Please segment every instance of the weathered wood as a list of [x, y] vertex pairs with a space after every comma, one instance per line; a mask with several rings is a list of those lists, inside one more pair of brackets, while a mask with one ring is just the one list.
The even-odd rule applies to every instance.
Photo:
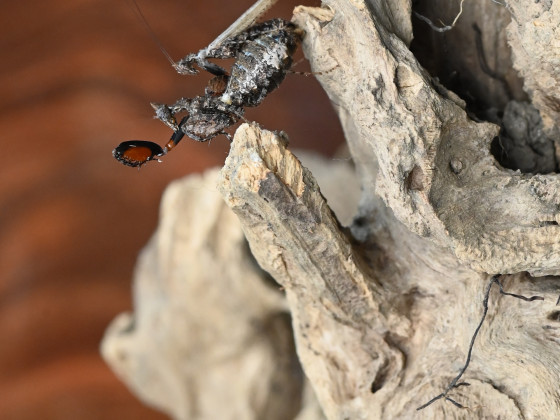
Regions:
[[[153, 238], [142, 253], [136, 271], [134, 286], [134, 314], [121, 314], [108, 329], [102, 345], [103, 356], [115, 371], [141, 399], [179, 419], [203, 418], [208, 419], [283, 419], [314, 420], [323, 418], [322, 411], [308, 383], [305, 379], [295, 352], [289, 310], [279, 285], [255, 264], [236, 216], [229, 210], [215, 188], [219, 171], [211, 170], [200, 176], [191, 176], [170, 185], [163, 198], [159, 226]], [[320, 177], [340, 218], [349, 222], [356, 208], [359, 191], [353, 171], [347, 162], [335, 162], [302, 153], [308, 163]]]
[[283, 294], [269, 281], [250, 255], [239, 223], [215, 189], [217, 170], [212, 170], [201, 176], [192, 176], [173, 183], [167, 190], [162, 202], [162, 214], [157, 232], [141, 255], [136, 273], [134, 289], [135, 314], [120, 314], [108, 330], [102, 346], [103, 355], [117, 373], [143, 400], [179, 419], [207, 418], [234, 419], [279, 419], [294, 418], [302, 406], [304, 378], [295, 355], [292, 332]]
[[[307, 33], [306, 52], [316, 69], [323, 70], [337, 62], [338, 67], [319, 79], [332, 100], [338, 107], [350, 147], [360, 174], [370, 191], [382, 197], [398, 219], [412, 231], [444, 247], [453, 249], [461, 262], [477, 270], [492, 273], [511, 273], [527, 271], [537, 274], [557, 274], [560, 268], [560, 245], [557, 240], [559, 215], [560, 185], [557, 175], [539, 175], [529, 176], [502, 169], [490, 153], [490, 143], [498, 133], [498, 127], [493, 124], [473, 121], [469, 119], [456, 97], [436, 84], [418, 64], [413, 55], [397, 37], [387, 32], [371, 18], [365, 7], [355, 7], [356, 2], [337, 2], [332, 17], [317, 16], [314, 9], [301, 9], [296, 17]], [[416, 173], [423, 178], [422, 188], [409, 189], [405, 181]], [[345, 38], [345, 48], [334, 48]], [[377, 175], [375, 186], [371, 180]], [[376, 160], [379, 170], [372, 164]]]

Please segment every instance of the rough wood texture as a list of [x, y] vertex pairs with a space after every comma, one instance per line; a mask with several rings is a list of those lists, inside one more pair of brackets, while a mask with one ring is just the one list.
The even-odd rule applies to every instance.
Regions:
[[[307, 32], [306, 51], [316, 69], [323, 70], [335, 63], [340, 66], [319, 80], [338, 108], [349, 144], [361, 177], [369, 189], [382, 197], [398, 219], [412, 231], [443, 247], [453, 249], [460, 260], [475, 269], [491, 273], [513, 273], [522, 271], [556, 274], [560, 267], [558, 212], [560, 182], [555, 174], [528, 176], [501, 169], [490, 152], [490, 143], [498, 133], [498, 127], [489, 123], [478, 123], [468, 118], [460, 102], [455, 96], [436, 85], [401, 41], [371, 20], [366, 8], [356, 7], [356, 3], [337, 2], [331, 18], [322, 10], [317, 16], [316, 9], [300, 10], [298, 22]], [[413, 189], [405, 181], [412, 178], [419, 180]], [[379, 168], [376, 183], [371, 182], [377, 172], [374, 161], [378, 161]], [[347, 43], [344, 49], [334, 47], [343, 40]]]
[[507, 28], [507, 38], [513, 53], [513, 61], [515, 68], [524, 79], [524, 88], [531, 98], [533, 105], [540, 111], [545, 127], [547, 135], [559, 144], [560, 140], [560, 67], [558, 63], [558, 58], [560, 54], [560, 39], [557, 32], [560, 24], [560, 2], [553, 0], [527, 2], [520, 0], [508, 1], [508, 9], [511, 13], [512, 21]]
[[[135, 314], [121, 314], [109, 327], [102, 345], [103, 356], [116, 372], [141, 399], [179, 419], [285, 419], [312, 420], [324, 418], [309, 384], [305, 379], [296, 355], [288, 307], [279, 286], [255, 264], [236, 216], [229, 210], [216, 189], [218, 170], [212, 170], [201, 176], [191, 176], [170, 185], [163, 198], [158, 230], [140, 257], [134, 284]], [[347, 162], [334, 162], [300, 153], [322, 180], [340, 219], [349, 222], [356, 209], [359, 192], [353, 170]]]
[[[288, 398], [296, 404], [278, 418], [301, 418], [306, 411], [320, 416], [313, 399], [303, 400], [304, 381], [289, 382], [279, 361], [291, 360], [285, 323], [283, 340], [265, 340], [262, 331], [251, 330], [249, 318], [264, 326], [271, 313], [289, 310], [298, 358], [325, 416], [330, 419], [560, 418], [559, 311], [555, 305], [560, 289], [554, 276], [560, 272], [559, 218], [560, 189], [558, 175], [526, 174], [501, 167], [490, 151], [500, 127], [491, 123], [474, 121], [467, 114], [464, 102], [429, 76], [408, 48], [411, 23], [377, 1], [375, 7], [360, 1], [328, 1], [323, 9], [297, 7], [294, 21], [306, 31], [304, 50], [315, 71], [324, 71], [319, 79], [339, 113], [357, 171], [362, 193], [358, 212], [346, 229], [339, 223], [310, 171], [287, 149], [285, 137], [245, 124], [238, 130], [217, 187], [238, 218], [255, 259], [285, 290], [286, 302], [277, 292], [262, 287], [262, 274], [239, 255], [213, 252], [206, 257], [204, 247], [192, 246], [179, 253], [172, 250], [182, 243], [209, 241], [217, 249], [241, 250], [243, 239], [238, 228], [233, 238], [220, 234], [222, 221], [202, 222], [203, 212], [224, 207], [217, 199], [202, 207], [207, 200], [187, 186], [182, 194], [192, 193], [189, 201], [163, 205], [178, 225], [168, 225], [164, 215], [159, 234], [165, 246], [153, 243], [147, 252], [160, 258], [147, 264], [145, 255], [138, 272], [137, 288], [145, 276], [155, 275], [163, 285], [173, 279], [180, 291], [186, 279], [214, 269], [204, 282], [204, 290], [183, 290], [190, 308], [216, 295], [213, 308], [228, 315], [213, 315], [207, 305], [191, 313], [167, 312], [166, 323], [181, 325], [176, 340], [185, 340], [179, 347], [196, 349], [193, 340], [209, 346], [208, 354], [225, 345], [238, 349], [256, 341], [285, 351], [276, 360], [261, 349], [246, 363], [260, 363], [257, 376], [239, 374], [230, 386], [245, 390], [257, 383], [263, 400]], [[199, 384], [219, 374], [219, 363], [197, 371], [190, 351], [158, 378], [167, 377], [182, 383], [164, 405], [179, 418], [187, 418], [187, 410], [169, 409], [182, 404], [200, 408], [200, 401], [222, 401], [222, 392]], [[467, 407], [461, 409], [442, 399], [417, 413], [417, 408], [445, 389], [464, 363], [468, 346], [482, 311], [482, 299], [490, 275], [502, 272], [506, 290], [519, 294], [544, 296], [545, 301], [526, 302], [492, 292], [489, 312], [475, 346], [472, 362], [463, 379], [471, 385], [452, 390], [449, 396]], [[128, 320], [107, 335], [107, 348], [121, 349], [123, 337], [143, 334], [141, 322], [132, 327]], [[137, 385], [146, 398], [153, 399], [136, 367], [122, 375]], [[169, 363], [135, 344], [126, 353]], [[189, 418], [228, 418], [226, 412], [194, 411]], [[255, 394], [238, 392], [233, 408], [251, 401]], [[126, 366], [115, 351], [106, 353], [117, 370]], [[138, 314], [156, 320], [140, 303], [155, 298], [147, 295], [138, 301]], [[278, 397], [267, 384], [285, 378]], [[244, 368], [241, 356], [231, 359], [237, 372]], [[203, 339], [205, 330], [216, 331], [213, 340]], [[184, 223], [198, 227], [181, 234]], [[230, 335], [244, 337], [232, 344]], [[213, 321], [232, 323], [224, 328]], [[538, 98], [538, 86], [529, 95]], [[288, 409], [282, 402], [273, 406]], [[538, 101], [533, 104], [545, 114]], [[552, 276], [536, 278], [526, 274]], [[248, 317], [254, 307], [261, 309]], [[175, 351], [174, 343], [164, 345]]]
[[140, 258], [135, 283], [135, 315], [123, 314], [113, 322], [102, 345], [103, 356], [142, 399], [180, 419], [204, 418], [243, 419], [278, 419], [293, 418], [301, 404], [304, 378], [295, 355], [289, 318], [282, 293], [263, 280], [264, 274], [251, 257], [238, 221], [215, 190], [217, 170], [206, 172], [202, 177], [192, 176], [176, 182], [168, 188], [162, 203], [162, 215], [157, 233]]

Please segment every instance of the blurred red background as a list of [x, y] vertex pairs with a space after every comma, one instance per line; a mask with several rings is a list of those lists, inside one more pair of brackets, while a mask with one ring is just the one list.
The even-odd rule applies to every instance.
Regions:
[[[122, 166], [111, 157], [111, 150], [124, 139], [145, 139], [164, 144], [171, 134], [168, 128], [152, 118], [151, 101], [171, 103], [181, 96], [191, 97], [202, 93], [209, 76], [183, 77], [176, 74], [150, 37], [128, 1], [91, 0], [42, 2], [35, 0], [4, 2], [0, 16], [1, 54], [0, 138], [4, 155], [0, 179], [0, 419], [161, 419], [166, 417], [138, 402], [100, 359], [98, 348], [104, 330], [115, 315], [132, 307], [130, 287], [136, 255], [156, 228], [159, 199], [164, 187], [173, 179], [223, 163], [229, 147], [223, 135], [206, 144], [187, 139], [160, 164], [149, 164], [139, 170]], [[314, 78], [290, 75], [281, 87], [246, 116], [267, 128], [287, 131], [293, 148], [313, 149], [330, 156], [344, 140], [330, 103]], [[206, 45], [252, 4], [252, 0], [137, 0], [154, 31], [175, 60]], [[296, 1], [283, 0], [264, 16], [289, 18]], [[307, 6], [319, 6], [319, 0], [308, 0]], [[294, 70], [309, 70], [305, 62]]]

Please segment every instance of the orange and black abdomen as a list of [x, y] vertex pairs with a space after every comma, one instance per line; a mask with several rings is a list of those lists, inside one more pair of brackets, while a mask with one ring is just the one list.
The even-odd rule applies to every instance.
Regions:
[[125, 165], [133, 167], [138, 167], [151, 160], [156, 159], [164, 154], [163, 149], [158, 144], [149, 141], [135, 140], [121, 142], [112, 152], [114, 157], [120, 162]]

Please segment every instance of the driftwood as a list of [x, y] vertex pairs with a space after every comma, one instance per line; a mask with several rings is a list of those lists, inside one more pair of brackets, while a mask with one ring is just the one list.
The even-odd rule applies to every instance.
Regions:
[[[304, 375], [296, 356], [288, 306], [284, 294], [276, 283], [254, 261], [237, 217], [228, 207], [216, 189], [218, 170], [211, 170], [200, 176], [191, 176], [171, 184], [163, 197], [159, 229], [140, 257], [134, 284], [135, 314], [120, 314], [109, 328], [102, 346], [103, 355], [117, 373], [131, 388], [144, 401], [180, 419], [289, 419], [310, 420], [323, 418], [322, 412]], [[346, 161], [333, 162], [323, 158], [307, 157], [305, 161], [324, 182], [327, 194], [340, 219], [349, 222], [357, 206], [359, 190], [353, 170]]]
[[[405, 1], [324, 1], [325, 8], [296, 8], [294, 21], [307, 32], [302, 47], [339, 114], [358, 176], [354, 179], [342, 163], [321, 162], [326, 201], [313, 175], [286, 147], [286, 138], [251, 125], [240, 126], [217, 186], [232, 214], [212, 187], [216, 175], [182, 181], [171, 186], [164, 199], [159, 230], [141, 257], [135, 281], [136, 316], [122, 315], [109, 329], [103, 345], [104, 357], [141, 398], [178, 418], [308, 419], [483, 418], [560, 418], [559, 309], [555, 303], [560, 290], [555, 277], [560, 272], [560, 181], [555, 172], [560, 100], [557, 39], [552, 36], [560, 18], [559, 2], [509, 2], [498, 12], [497, 27], [480, 25], [486, 42], [489, 30], [506, 31], [514, 66], [532, 103], [504, 102], [503, 86], [509, 79], [489, 78], [484, 101], [505, 111], [499, 127], [468, 108], [465, 102], [430, 76], [409, 49], [412, 36], [410, 4]], [[481, 318], [485, 291], [492, 276], [498, 274], [507, 292], [542, 296], [546, 300], [529, 302], [491, 292], [488, 313], [473, 348], [471, 363], [461, 380], [471, 385], [451, 389], [448, 397], [464, 406], [460, 408], [443, 398], [417, 412], [417, 408], [444, 391], [463, 366], [473, 333]], [[468, 19], [489, 6], [474, 1], [461, 18]], [[508, 153], [506, 169], [490, 151], [498, 146]], [[548, 160], [528, 159], [525, 150], [549, 151]], [[352, 194], [359, 185], [362, 192], [358, 209], [354, 213]], [[484, 51], [503, 67], [498, 48]], [[519, 88], [511, 81], [510, 93]]]

